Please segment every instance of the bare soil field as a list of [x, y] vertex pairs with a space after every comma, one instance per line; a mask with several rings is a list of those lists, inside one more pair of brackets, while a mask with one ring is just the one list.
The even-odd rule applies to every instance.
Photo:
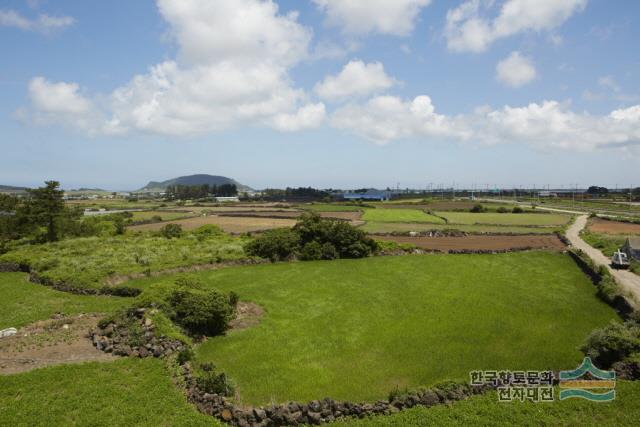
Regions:
[[236, 217], [211, 215], [212, 216], [206, 216], [181, 220], [134, 226], [128, 228], [133, 231], [158, 231], [164, 226], [169, 223], [181, 225], [184, 230], [192, 230], [204, 225], [211, 224], [220, 226], [226, 233], [239, 233], [261, 231], [275, 228], [288, 227], [295, 225], [296, 221], [292, 219], [279, 218]]
[[479, 235], [459, 237], [426, 237], [392, 236], [375, 236], [377, 240], [392, 241], [398, 243], [406, 243], [413, 244], [422, 249], [446, 251], [455, 250], [503, 250], [523, 248], [546, 249], [561, 251], [565, 249], [565, 244], [555, 235], [521, 235], [515, 236], [493, 235]]
[[96, 326], [99, 317], [91, 315], [80, 315], [80, 316], [46, 320], [38, 322], [20, 329], [17, 335], [0, 339], [0, 375], [13, 374], [47, 366], [65, 363], [77, 363], [89, 361], [111, 361], [117, 358], [94, 348], [88, 336], [88, 331]]
[[634, 234], [635, 235], [640, 235], [640, 224], [612, 221], [594, 218], [589, 221], [588, 230], [595, 233], [622, 235]]

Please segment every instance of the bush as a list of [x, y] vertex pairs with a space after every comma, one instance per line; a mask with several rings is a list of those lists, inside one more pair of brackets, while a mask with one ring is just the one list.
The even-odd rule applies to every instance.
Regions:
[[226, 295], [214, 289], [206, 289], [198, 281], [176, 281], [177, 289], [173, 290], [167, 299], [172, 320], [184, 328], [190, 333], [211, 336], [222, 334], [228, 329], [228, 325], [235, 315], [235, 303], [237, 303], [237, 295]]
[[622, 323], [617, 323], [613, 322], [606, 327], [593, 331], [581, 348], [585, 355], [591, 358], [594, 363], [601, 369], [608, 369], [615, 363], [623, 360], [632, 354], [640, 352], [640, 324], [633, 320]]
[[183, 232], [182, 227], [178, 224], [168, 224], [164, 226], [163, 226], [160, 231], [161, 235], [168, 239], [177, 238], [181, 237]]
[[225, 396], [231, 396], [234, 392], [234, 386], [225, 373], [216, 373], [215, 368], [212, 364], [207, 363], [200, 366], [201, 372], [196, 375], [196, 382], [199, 389], [205, 393], [213, 394], [217, 394]]
[[470, 212], [475, 213], [481, 213], [486, 211], [486, 207], [485, 209], [481, 204], [475, 204], [470, 210]]
[[204, 225], [192, 231], [192, 233], [197, 236], [208, 237], [216, 236], [220, 236], [224, 234], [224, 231], [219, 226], [212, 224], [207, 224], [209, 225]]
[[501, 207], [497, 208], [496, 212], [499, 213], [507, 213], [510, 211], [506, 208], [504, 207]]
[[300, 253], [300, 260], [328, 260], [337, 259], [339, 255], [332, 243], [326, 242], [323, 244], [317, 241], [311, 241], [305, 245], [302, 249]]
[[521, 207], [517, 206], [512, 209], [512, 213], [516, 214], [523, 213], [524, 211]]
[[269, 259], [273, 262], [288, 259], [296, 255], [299, 249], [300, 243], [300, 238], [297, 232], [290, 229], [282, 228], [267, 231], [254, 240], [248, 243], [245, 247], [245, 252], [249, 255]]

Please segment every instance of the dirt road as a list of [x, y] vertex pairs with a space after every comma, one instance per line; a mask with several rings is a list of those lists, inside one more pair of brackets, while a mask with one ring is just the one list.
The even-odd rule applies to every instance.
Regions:
[[623, 289], [632, 295], [635, 301], [633, 301], [636, 308], [638, 308], [640, 299], [640, 276], [625, 270], [612, 269], [610, 266], [610, 259], [581, 239], [580, 235], [580, 231], [585, 228], [588, 219], [588, 215], [579, 215], [574, 222], [568, 229], [566, 235], [573, 247], [580, 249], [586, 253], [597, 265], [605, 265], [615, 278], [618, 283]]

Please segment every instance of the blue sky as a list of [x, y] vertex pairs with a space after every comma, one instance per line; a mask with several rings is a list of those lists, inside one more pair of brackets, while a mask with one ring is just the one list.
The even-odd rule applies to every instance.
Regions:
[[462, 1], [414, 0], [177, 0], [137, 1], [5, 0], [0, 5], [0, 136], [0, 184], [34, 186], [46, 179], [60, 179], [65, 187], [139, 188], [148, 181], [195, 173], [227, 175], [255, 188], [291, 186], [340, 187], [385, 186], [422, 187], [432, 185], [483, 186], [640, 185], [640, 49], [640, 2], [593, 0], [478, 0]]

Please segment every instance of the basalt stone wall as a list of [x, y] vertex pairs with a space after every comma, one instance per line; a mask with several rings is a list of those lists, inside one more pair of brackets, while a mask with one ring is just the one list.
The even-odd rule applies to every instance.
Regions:
[[28, 272], [28, 269], [26, 270], [23, 269], [24, 266], [19, 265], [21, 264], [4, 262], [0, 264], [0, 272]]
[[450, 383], [445, 386], [419, 390], [403, 394], [390, 400], [381, 400], [371, 403], [357, 403], [342, 401], [337, 401], [330, 398], [311, 401], [306, 403], [292, 402], [261, 407], [244, 407], [236, 406], [224, 396], [206, 393], [199, 389], [193, 375], [189, 363], [181, 366], [184, 377], [188, 400], [196, 405], [200, 411], [235, 426], [248, 427], [315, 425], [331, 422], [343, 418], [363, 418], [368, 416], [393, 414], [404, 409], [420, 406], [426, 407], [441, 404], [445, 404], [464, 399], [496, 388], [492, 385], [473, 386], [463, 383]]
[[103, 327], [98, 327], [90, 332], [90, 337], [95, 347], [99, 350], [119, 356], [140, 357], [140, 358], [151, 357], [161, 358], [179, 352], [186, 348], [185, 344], [178, 340], [173, 339], [157, 334], [155, 326], [151, 320], [145, 317], [146, 309], [142, 308], [136, 310], [133, 314], [134, 321], [138, 326], [135, 337], [130, 325], [122, 325], [115, 322], [111, 322]]
[[90, 288], [76, 285], [59, 280], [54, 280], [50, 278], [42, 276], [34, 271], [29, 272], [29, 281], [38, 284], [50, 287], [60, 291], [81, 295], [108, 295], [126, 297], [135, 297], [141, 293], [140, 289], [122, 286], [103, 286], [100, 288]]

